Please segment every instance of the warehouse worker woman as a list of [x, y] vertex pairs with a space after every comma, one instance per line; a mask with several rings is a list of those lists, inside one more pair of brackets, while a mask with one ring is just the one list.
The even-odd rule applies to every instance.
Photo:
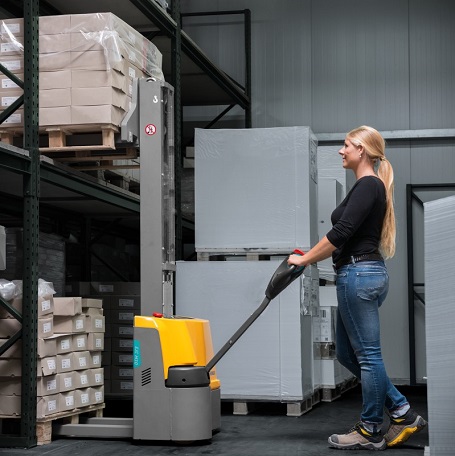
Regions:
[[[391, 258], [395, 252], [395, 220], [393, 202], [393, 168], [385, 156], [385, 142], [378, 131], [367, 126], [361, 126], [347, 133], [343, 147], [339, 151], [343, 161], [343, 168], [352, 170], [356, 177], [356, 182], [344, 200], [332, 213], [332, 228], [323, 239], [303, 256], [290, 255], [287, 263], [299, 266], [315, 263], [332, 256], [335, 269], [338, 306], [336, 333], [336, 348], [337, 360], [361, 380], [363, 404], [360, 420], [347, 434], [334, 434], [327, 439], [331, 447], [342, 449], [357, 449], [380, 450], [402, 444], [413, 434], [426, 426], [426, 421], [411, 408], [407, 400], [393, 385], [387, 375], [381, 354], [379, 308], [385, 299], [388, 291], [388, 274], [383, 258]], [[383, 421], [384, 405], [390, 416], [390, 425], [385, 434], [380, 433]]]

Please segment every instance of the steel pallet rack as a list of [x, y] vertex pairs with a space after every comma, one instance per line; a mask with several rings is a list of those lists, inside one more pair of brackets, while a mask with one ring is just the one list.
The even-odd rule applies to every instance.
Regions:
[[[6, 212], [23, 213], [23, 312], [19, 313], [0, 297], [0, 304], [22, 323], [22, 329], [0, 348], [0, 355], [14, 344], [22, 341], [23, 354], [22, 372], [35, 372], [37, 367], [36, 355], [37, 345], [37, 295], [39, 228], [40, 212], [47, 209], [39, 194], [59, 194], [61, 198], [49, 198], [46, 205], [53, 210], [60, 211], [64, 207], [74, 207], [73, 215], [84, 215], [80, 202], [90, 200], [91, 214], [110, 212], [115, 208], [117, 217], [140, 218], [139, 196], [112, 187], [107, 184], [42, 160], [39, 152], [38, 85], [38, 19], [40, 15], [54, 15], [63, 13], [49, 0], [22, 0], [22, 7], [19, 2], [4, 0], [0, 8], [0, 12], [7, 12], [14, 17], [24, 17], [24, 82], [0, 65], [0, 71], [8, 76], [24, 90], [24, 94], [12, 105], [0, 114], [0, 124], [18, 108], [24, 105], [24, 130], [23, 149], [0, 142], [0, 172], [5, 179], [0, 200], [0, 205]], [[246, 79], [244, 88], [215, 66], [181, 29], [180, 0], [173, 0], [171, 16], [152, 0], [129, 0], [135, 7], [151, 21], [171, 42], [171, 83], [175, 89], [176, 180], [177, 186], [182, 165], [181, 142], [182, 107], [185, 101], [182, 91], [182, 60], [186, 58], [202, 70], [201, 76], [206, 77], [218, 97], [214, 103], [205, 103], [203, 99], [200, 104], [237, 105], [245, 110], [245, 127], [251, 127], [250, 74], [250, 12], [245, 9]], [[31, 447], [36, 445], [36, 376], [22, 376], [22, 388], [20, 433], [12, 435], [0, 434], [0, 447]], [[177, 243], [181, 240], [182, 218], [177, 210]], [[226, 110], [209, 124], [208, 129], [228, 111]]]

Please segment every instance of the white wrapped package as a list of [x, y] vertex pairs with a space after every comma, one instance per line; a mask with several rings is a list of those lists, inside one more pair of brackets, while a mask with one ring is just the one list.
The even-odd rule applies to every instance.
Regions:
[[259, 129], [212, 130], [196, 129], [195, 138], [195, 193], [196, 251], [231, 252], [238, 250], [260, 252], [265, 250], [288, 254], [296, 247], [307, 249], [318, 242], [317, 213], [317, 142], [309, 127], [279, 127]]
[[[221, 382], [221, 398], [226, 399], [235, 399], [293, 401], [308, 397], [313, 391], [313, 367], [312, 316], [304, 314], [304, 307], [311, 307], [310, 303], [302, 302], [303, 282], [306, 278], [302, 277], [293, 283], [274, 299], [260, 316], [219, 362], [216, 366], [217, 374]], [[281, 261], [215, 261], [177, 262], [176, 283], [176, 311], [178, 315], [208, 319], [210, 323], [214, 352], [218, 351], [257, 308], [262, 303], [269, 280]], [[310, 299], [312, 295], [305, 293], [305, 299]]]
[[455, 397], [453, 393], [453, 380], [455, 376], [455, 338], [453, 330], [455, 322], [453, 258], [453, 253], [455, 249], [455, 233], [453, 229], [455, 222], [455, 196], [424, 203], [425, 261], [425, 296], [428, 401], [429, 440], [431, 456], [450, 456], [454, 454], [454, 446], [452, 438], [453, 430], [453, 419], [455, 407]]

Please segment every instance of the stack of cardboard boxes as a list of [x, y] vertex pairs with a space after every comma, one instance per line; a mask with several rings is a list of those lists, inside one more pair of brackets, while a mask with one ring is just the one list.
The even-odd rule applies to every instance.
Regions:
[[[37, 388], [37, 418], [44, 418], [59, 412], [64, 412], [104, 403], [104, 374], [101, 365], [101, 353], [104, 348], [104, 336], [105, 326], [101, 300], [75, 298], [59, 298], [50, 295], [40, 297], [38, 301], [38, 339]], [[0, 415], [4, 417], [21, 415], [21, 376], [25, 374], [21, 372], [21, 345], [19, 340], [0, 359]], [[0, 327], [1, 345], [21, 327], [20, 323], [3, 310]], [[22, 299], [14, 299], [9, 303], [20, 312], [22, 308]]]
[[106, 325], [104, 350], [102, 356], [102, 360], [104, 371], [104, 389], [106, 394], [123, 397], [133, 395], [133, 360], [134, 316], [141, 314], [140, 282], [95, 282], [88, 282], [66, 283], [67, 294], [76, 294], [102, 300]]
[[[111, 124], [118, 126], [128, 110], [131, 102], [133, 78], [148, 77], [163, 80], [162, 65], [162, 56], [157, 47], [133, 28], [111, 13], [49, 16], [39, 17], [39, 126], [74, 126]], [[24, 73], [24, 26], [23, 19], [9, 19], [0, 21], [0, 63], [23, 81]], [[0, 104], [2, 110], [13, 103], [23, 92], [15, 82], [8, 77], [0, 74]], [[2, 128], [11, 128], [23, 125], [23, 110], [19, 109], [2, 124]]]

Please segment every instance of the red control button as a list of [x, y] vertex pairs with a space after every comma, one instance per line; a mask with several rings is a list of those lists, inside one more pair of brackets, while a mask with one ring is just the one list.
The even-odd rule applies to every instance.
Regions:
[[163, 314], [161, 313], [155, 312], [152, 314], [154, 316], [152, 317], [161, 318], [163, 317]]

